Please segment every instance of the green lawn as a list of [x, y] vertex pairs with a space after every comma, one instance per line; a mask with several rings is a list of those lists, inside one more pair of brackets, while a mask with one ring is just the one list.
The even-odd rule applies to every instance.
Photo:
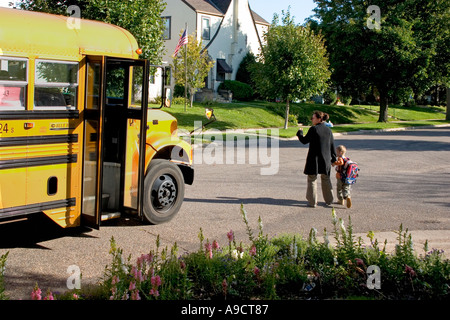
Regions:
[[[293, 103], [290, 108], [290, 113], [296, 115], [306, 130], [311, 125], [309, 119], [314, 110], [319, 110], [329, 113], [331, 122], [336, 126], [332, 127], [333, 132], [345, 132], [363, 130], [375, 130], [450, 123], [445, 120], [445, 107], [417, 107], [389, 106], [389, 123], [377, 123], [379, 106], [365, 106], [361, 105], [345, 106], [312, 104], [308, 103], [297, 104]], [[213, 108], [217, 121], [211, 124], [207, 129], [225, 130], [230, 129], [238, 129], [279, 128], [280, 137], [294, 137], [299, 127], [291, 122], [289, 129], [283, 130], [285, 105], [280, 103], [253, 101], [242, 103], [214, 103], [210, 106], [198, 103], [184, 111], [184, 105], [175, 104], [170, 108], [163, 109], [175, 116], [181, 129], [192, 131], [195, 123], [200, 121], [204, 124], [208, 121], [205, 116], [205, 107]]]

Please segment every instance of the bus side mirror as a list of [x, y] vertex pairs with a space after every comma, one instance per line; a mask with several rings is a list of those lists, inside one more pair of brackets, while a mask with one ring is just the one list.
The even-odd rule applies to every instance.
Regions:
[[172, 107], [171, 106], [172, 101], [171, 100], [171, 90], [170, 88], [166, 88], [165, 91], [165, 95], [164, 106], [168, 108]]

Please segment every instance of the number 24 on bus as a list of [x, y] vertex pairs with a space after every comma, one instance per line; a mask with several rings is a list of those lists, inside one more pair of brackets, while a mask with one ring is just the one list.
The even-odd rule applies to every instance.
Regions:
[[[151, 67], [147, 60], [139, 59], [139, 48], [134, 37], [125, 29], [99, 22], [80, 19], [80, 28], [75, 30], [67, 27], [67, 17], [4, 8], [0, 8], [0, 126], [0, 222], [43, 213], [64, 228], [83, 225], [98, 228], [102, 220], [129, 214], [153, 224], [166, 222], [177, 214], [183, 201], [185, 184], [193, 184], [194, 176], [191, 144], [178, 138], [176, 118], [159, 109], [148, 109], [149, 73]], [[163, 104], [166, 103], [163, 78]]]

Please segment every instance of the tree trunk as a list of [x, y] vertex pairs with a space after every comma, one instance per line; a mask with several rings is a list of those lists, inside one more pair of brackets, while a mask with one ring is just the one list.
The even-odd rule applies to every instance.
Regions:
[[378, 122], [388, 122], [388, 98], [387, 93], [383, 90], [379, 90], [380, 96], [380, 112]]
[[193, 107], [194, 93], [190, 92], [190, 108], [192, 108]]
[[286, 105], [285, 120], [284, 129], [288, 129], [289, 114], [290, 104], [289, 99], [287, 99]]
[[450, 121], [450, 87], [447, 87], [446, 93], [447, 97], [447, 105], [446, 120], [449, 121]]

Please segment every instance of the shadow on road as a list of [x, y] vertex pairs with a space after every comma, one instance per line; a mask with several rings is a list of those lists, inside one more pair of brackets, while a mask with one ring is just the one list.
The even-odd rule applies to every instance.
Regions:
[[303, 207], [307, 207], [307, 202], [303, 201], [287, 199], [276, 199], [268, 197], [247, 198], [237, 197], [217, 197], [213, 199], [201, 199], [185, 198], [184, 201], [187, 202], [208, 203], [213, 204], [259, 204], [280, 206]]
[[49, 249], [40, 243], [47, 241], [65, 237], [92, 237], [89, 233], [92, 229], [85, 227], [80, 227], [64, 229], [59, 226], [45, 216], [38, 216], [24, 220], [0, 224], [0, 249], [20, 248], [30, 248], [46, 250]]

